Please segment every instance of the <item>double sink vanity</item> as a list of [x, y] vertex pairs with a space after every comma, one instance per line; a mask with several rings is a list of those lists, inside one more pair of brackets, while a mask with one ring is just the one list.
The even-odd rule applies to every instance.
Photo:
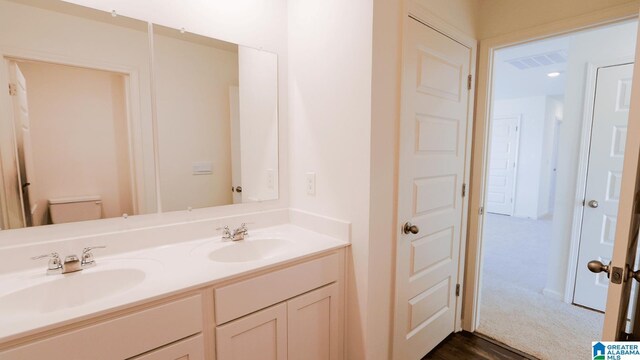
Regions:
[[[47, 273], [47, 261], [35, 268], [0, 275], [0, 359], [181, 359], [341, 359], [343, 352], [343, 313], [345, 250], [348, 242], [288, 223], [253, 229], [249, 224], [244, 240], [234, 241], [219, 235], [102, 256], [109, 248], [92, 250], [94, 265], [68, 274]], [[24, 261], [29, 262], [30, 254], [25, 254]], [[211, 234], [220, 234], [214, 228]]]

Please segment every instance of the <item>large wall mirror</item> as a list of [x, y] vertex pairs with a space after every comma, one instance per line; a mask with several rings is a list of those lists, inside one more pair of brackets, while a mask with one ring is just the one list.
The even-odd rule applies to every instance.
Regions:
[[0, 113], [0, 228], [9, 229], [156, 212], [156, 205], [151, 118], [148, 26], [145, 22], [58, 1], [40, 0], [8, 1], [0, 0], [0, 79], [3, 84], [10, 83], [9, 92], [2, 91]]
[[[173, 211], [278, 199], [278, 75], [276, 54], [155, 25], [150, 35], [148, 22], [55, 0], [0, 0], [0, 84], [9, 84], [9, 91], [0, 91], [0, 230], [151, 213], [158, 211]], [[158, 139], [154, 140], [153, 91]]]
[[160, 182], [162, 211], [170, 211], [278, 199], [278, 87], [277, 54], [193, 34], [175, 29], [153, 25], [154, 60], [156, 92]]

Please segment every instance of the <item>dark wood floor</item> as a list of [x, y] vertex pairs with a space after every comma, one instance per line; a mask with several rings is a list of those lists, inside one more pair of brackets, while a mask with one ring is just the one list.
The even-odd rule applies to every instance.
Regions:
[[453, 333], [448, 337], [421, 360], [433, 359], [440, 360], [465, 360], [469, 359], [504, 360], [509, 360], [513, 359], [522, 360], [536, 359], [535, 358], [498, 344], [471, 333], [467, 332]]

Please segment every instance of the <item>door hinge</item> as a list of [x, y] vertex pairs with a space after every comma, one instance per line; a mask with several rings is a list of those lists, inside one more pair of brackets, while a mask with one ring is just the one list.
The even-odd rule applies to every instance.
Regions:
[[460, 284], [456, 284], [456, 288], [455, 292], [456, 296], [460, 296]]
[[467, 82], [467, 86], [468, 90], [471, 90], [472, 82], [472, 75], [468, 75]]
[[479, 215], [483, 215], [484, 213], [484, 207], [480, 207], [478, 213]]
[[463, 183], [462, 186], [462, 197], [465, 197], [466, 195], [466, 183]]
[[9, 91], [9, 95], [12, 96], [16, 96], [17, 94], [17, 88], [16, 84], [10, 83], [8, 85]]

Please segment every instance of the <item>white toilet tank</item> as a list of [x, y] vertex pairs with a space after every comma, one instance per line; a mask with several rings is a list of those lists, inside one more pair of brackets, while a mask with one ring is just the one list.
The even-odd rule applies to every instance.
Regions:
[[62, 198], [49, 200], [49, 210], [51, 219], [53, 224], [102, 219], [102, 201], [100, 196], [83, 196], [85, 197]]

